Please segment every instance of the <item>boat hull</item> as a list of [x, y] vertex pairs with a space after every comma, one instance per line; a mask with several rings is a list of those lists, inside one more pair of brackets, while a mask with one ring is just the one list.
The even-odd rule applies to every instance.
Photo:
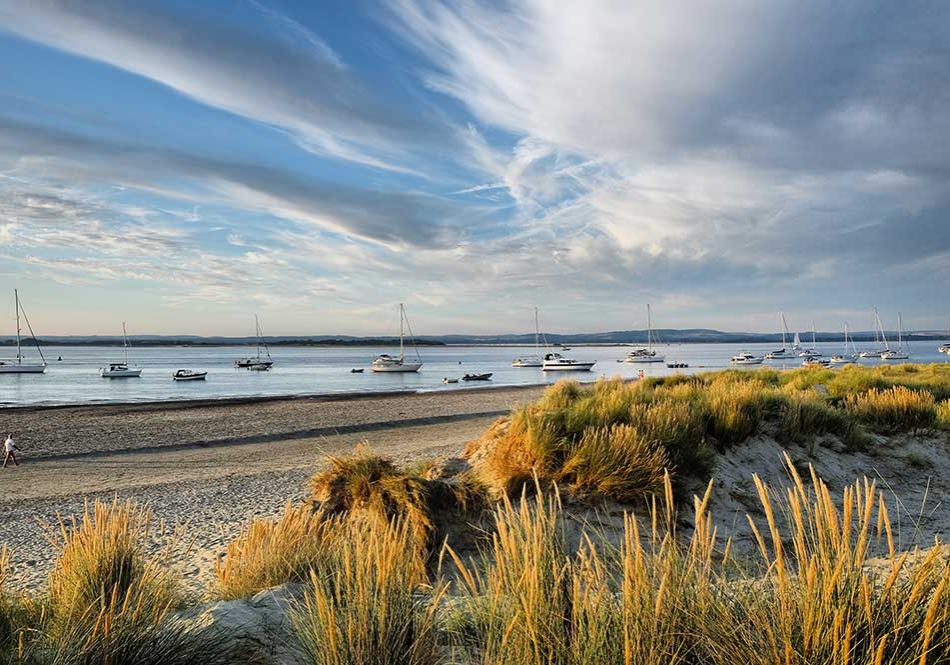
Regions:
[[173, 380], [178, 381], [192, 381], [205, 380], [207, 375], [206, 371], [205, 373], [199, 373], [188, 375], [173, 375]]
[[142, 369], [125, 369], [123, 370], [100, 370], [100, 376], [103, 378], [113, 379], [118, 378], [139, 378], [142, 373]]
[[544, 371], [590, 371], [595, 363], [593, 362], [577, 362], [575, 363], [546, 363], [542, 366]]
[[636, 364], [661, 363], [665, 363], [665, 356], [657, 355], [656, 356], [628, 357], [625, 360], [626, 363]]
[[421, 363], [403, 363], [399, 364], [375, 365], [370, 368], [375, 373], [409, 373], [418, 372], [424, 364]]
[[511, 364], [512, 367], [520, 368], [543, 367], [543, 361], [538, 358], [519, 358], [514, 360]]
[[45, 364], [0, 364], [0, 374], [41, 374], [45, 372], [47, 367]]

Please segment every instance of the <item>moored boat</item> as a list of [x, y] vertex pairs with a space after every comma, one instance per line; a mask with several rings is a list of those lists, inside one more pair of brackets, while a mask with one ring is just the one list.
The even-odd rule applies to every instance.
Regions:
[[596, 361], [581, 361], [563, 357], [560, 353], [554, 352], [549, 352], [544, 356], [543, 371], [589, 371], [594, 365]]
[[205, 380], [208, 372], [203, 372], [186, 369], [179, 369], [171, 375], [174, 381], [186, 381]]
[[122, 323], [123, 333], [123, 348], [124, 358], [122, 362], [110, 363], [107, 368], [100, 368], [100, 376], [103, 378], [137, 378], [141, 376], [142, 372], [141, 368], [130, 367], [128, 350], [129, 346], [125, 322]]
[[[375, 373], [406, 373], [417, 372], [423, 365], [414, 341], [411, 328], [406, 315], [404, 304], [399, 304], [400, 323], [399, 356], [392, 356], [388, 354], [381, 354], [374, 359], [371, 365], [371, 370]], [[416, 356], [416, 361], [406, 361], [404, 344], [405, 328], [408, 328], [411, 344]]]
[[652, 320], [650, 304], [647, 304], [647, 347], [636, 349], [627, 353], [625, 357], [624, 361], [628, 363], [663, 363], [665, 360], [665, 356], [657, 354], [654, 348], [654, 336], [652, 330]]
[[541, 337], [538, 314], [538, 309], [536, 306], [534, 310], [535, 320], [535, 344], [536, 354], [532, 355], [517, 357], [512, 362], [510, 366], [518, 368], [543, 367], [543, 361], [540, 353], [541, 345]]
[[760, 356], [756, 356], [749, 352], [745, 351], [741, 351], [729, 359], [732, 365], [754, 365], [763, 364], [764, 358]]
[[259, 323], [259, 317], [255, 314], [256, 354], [235, 360], [234, 365], [239, 368], [253, 369], [257, 369], [261, 367], [268, 369], [273, 365], [273, 361], [269, 352], [269, 349], [263, 337], [262, 330]]
[[[46, 371], [47, 363], [27, 317], [21, 306], [18, 295], [18, 290], [14, 288], [16, 319], [16, 358], [9, 360], [0, 360], [0, 374], [41, 374]], [[21, 313], [40, 358], [40, 362], [32, 361], [24, 361], [21, 345]]]
[[906, 360], [910, 359], [910, 354], [903, 349], [903, 338], [902, 318], [900, 313], [898, 313], [898, 345], [897, 349], [888, 349], [880, 354], [880, 358], [885, 361], [900, 360]]
[[764, 358], [770, 360], [788, 359], [794, 357], [794, 353], [787, 348], [787, 337], [788, 333], [787, 324], [784, 312], [781, 313], [782, 327], [782, 348], [770, 352], [765, 354]]
[[461, 377], [461, 381], [483, 381], [490, 380], [493, 374], [491, 373], [473, 374], [467, 373]]

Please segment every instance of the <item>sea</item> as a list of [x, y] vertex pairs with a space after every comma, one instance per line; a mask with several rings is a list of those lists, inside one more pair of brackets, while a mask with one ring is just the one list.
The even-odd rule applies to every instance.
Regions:
[[[270, 372], [254, 372], [234, 367], [234, 360], [253, 353], [253, 347], [132, 347], [129, 364], [144, 369], [140, 378], [102, 379], [98, 368], [122, 360], [122, 348], [89, 346], [57, 346], [44, 349], [50, 367], [41, 375], [0, 375], [0, 407], [95, 404], [292, 396], [301, 396], [481, 389], [491, 386], [515, 386], [549, 384], [565, 377], [588, 382], [601, 377], [636, 378], [642, 370], [644, 376], [662, 376], [680, 373], [693, 373], [729, 367], [729, 358], [743, 350], [760, 356], [775, 348], [775, 344], [661, 344], [655, 349], [669, 361], [688, 362], [688, 369], [670, 369], [664, 364], [629, 364], [622, 361], [630, 346], [574, 346], [567, 350], [556, 349], [567, 357], [597, 361], [591, 372], [545, 372], [538, 368], [513, 368], [510, 361], [520, 355], [535, 355], [534, 346], [449, 346], [419, 347], [419, 353], [424, 365], [419, 373], [371, 373], [370, 363], [379, 353], [394, 353], [390, 347], [275, 347], [270, 350], [274, 365]], [[913, 341], [905, 344], [914, 363], [948, 363], [950, 356], [937, 352], [940, 341]], [[173, 371], [184, 368], [209, 372], [206, 381], [178, 382], [172, 380]], [[467, 373], [490, 373], [491, 381], [443, 383], [443, 378], [458, 378]], [[799, 358], [780, 361], [767, 361], [762, 365], [784, 370], [802, 366]], [[841, 352], [841, 343], [817, 343], [816, 348], [827, 356]], [[866, 366], [880, 365], [883, 361], [875, 359], [859, 361]], [[0, 357], [13, 355], [10, 348], [0, 348]], [[351, 373], [353, 368], [364, 368], [364, 373]], [[871, 345], [858, 343], [858, 350]]]

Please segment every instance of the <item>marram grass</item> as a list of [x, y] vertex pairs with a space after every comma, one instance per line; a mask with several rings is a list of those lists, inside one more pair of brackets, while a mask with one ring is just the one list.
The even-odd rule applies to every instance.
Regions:
[[[708, 511], [712, 486], [694, 502], [695, 530], [687, 537], [677, 536], [672, 487], [667, 477], [663, 493], [644, 522], [628, 515], [620, 548], [605, 547], [590, 539], [571, 552], [561, 531], [561, 508], [553, 497], [523, 498], [516, 504], [505, 498], [496, 512], [496, 534], [483, 559], [471, 562], [450, 551], [461, 573], [464, 611], [456, 611], [452, 623], [457, 662], [540, 665], [662, 665], [681, 663], [775, 665], [921, 665], [950, 662], [950, 553], [941, 545], [915, 555], [895, 551], [886, 503], [872, 482], [865, 480], [848, 487], [836, 499], [813, 471], [806, 484], [787, 461], [793, 484], [785, 491], [775, 491], [756, 479], [764, 520], [749, 524], [760, 551], [752, 561], [737, 560], [730, 554], [731, 543], [719, 539]], [[889, 549], [885, 558], [871, 561], [867, 556], [879, 542]]]
[[543, 482], [556, 482], [575, 491], [627, 501], [656, 493], [664, 468], [677, 477], [709, 477], [716, 451], [727, 455], [728, 449], [758, 435], [768, 435], [783, 443], [813, 444], [818, 438], [834, 436], [851, 450], [871, 444], [870, 432], [896, 434], [950, 426], [950, 406], [940, 401], [950, 394], [950, 365], [868, 367], [848, 367], [838, 370], [808, 368], [786, 372], [729, 370], [689, 376], [677, 376], [629, 382], [614, 379], [583, 385], [567, 381], [557, 382], [536, 402], [515, 410], [506, 422], [493, 427], [467, 450], [482, 480], [497, 493], [517, 497], [536, 474]]

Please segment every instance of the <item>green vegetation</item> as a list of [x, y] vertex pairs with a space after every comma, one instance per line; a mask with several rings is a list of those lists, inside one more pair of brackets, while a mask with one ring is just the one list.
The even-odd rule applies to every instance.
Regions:
[[678, 477], [708, 478], [716, 451], [723, 452], [757, 435], [766, 434], [785, 444], [796, 443], [813, 446], [819, 437], [833, 436], [851, 450], [869, 445], [871, 432], [894, 434], [950, 426], [950, 407], [945, 400], [950, 393], [950, 367], [905, 365], [870, 368], [854, 366], [838, 370], [804, 369], [786, 372], [732, 370], [689, 376], [676, 376], [638, 381], [602, 380], [590, 386], [564, 381], [550, 388], [538, 402], [522, 407], [468, 448], [467, 455], [476, 460], [479, 476], [497, 493], [516, 497], [536, 473], [543, 483], [555, 482], [579, 495], [597, 495], [627, 502], [658, 492], [665, 468]]

